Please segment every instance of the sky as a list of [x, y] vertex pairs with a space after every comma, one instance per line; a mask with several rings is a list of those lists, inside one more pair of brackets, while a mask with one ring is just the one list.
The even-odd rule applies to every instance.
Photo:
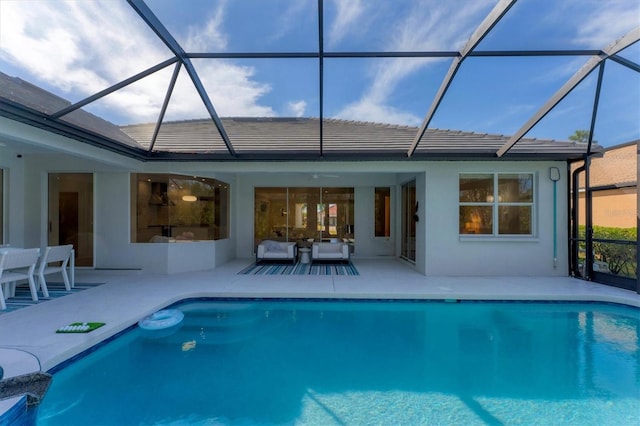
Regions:
[[[0, 71], [24, 79], [70, 101], [76, 102], [172, 57], [169, 50], [124, 0], [0, 0]], [[496, 0], [327, 0], [323, 1], [323, 48], [325, 52], [459, 51], [496, 4]], [[270, 52], [318, 52], [318, 0], [146, 0], [146, 4], [188, 53]], [[431, 122], [429, 127], [509, 135], [515, 133], [590, 57], [555, 56], [551, 57], [466, 57]], [[452, 58], [325, 58], [323, 65], [323, 117], [415, 126], [420, 126], [450, 65]], [[640, 3], [636, 0], [518, 0], [475, 50], [601, 49], [640, 25]], [[219, 116], [319, 117], [319, 62], [317, 58], [259, 59], [195, 59], [191, 60]], [[594, 138], [606, 146], [640, 139], [640, 74], [611, 60], [606, 62]], [[89, 111], [119, 125], [156, 121], [173, 71], [173, 65], [84, 107]], [[577, 129], [589, 129], [598, 73], [594, 71], [527, 135], [532, 137], [566, 139]], [[209, 117], [190, 79], [183, 68], [170, 100], [165, 120], [183, 120]], [[640, 47], [638, 42], [619, 55], [640, 64]]]

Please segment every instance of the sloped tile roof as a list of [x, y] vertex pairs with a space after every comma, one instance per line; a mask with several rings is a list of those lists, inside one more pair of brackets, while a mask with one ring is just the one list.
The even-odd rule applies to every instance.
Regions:
[[[405, 158], [418, 131], [418, 127], [368, 122], [333, 119], [324, 119], [321, 130], [319, 118], [257, 117], [233, 117], [220, 119], [237, 156], [245, 158], [267, 155], [295, 160], [299, 158], [315, 159], [321, 155], [339, 159], [347, 155], [352, 159], [372, 157], [394, 159]], [[229, 157], [229, 151], [213, 121], [209, 119], [198, 119], [162, 123], [152, 149], [153, 153], [211, 154]], [[414, 157], [442, 158], [453, 157], [457, 158], [492, 157], [499, 148], [509, 140], [509, 136], [452, 130], [428, 129], [423, 136], [414, 153]], [[79, 109], [61, 117], [64, 122], [139, 150], [150, 150], [156, 123], [130, 125], [120, 127], [83, 110]], [[0, 98], [15, 102], [46, 115], [50, 115], [70, 105], [70, 102], [18, 78], [8, 76], [0, 72]], [[524, 138], [509, 151], [505, 157], [556, 158], [577, 158], [585, 152], [586, 145], [574, 142]], [[322, 146], [320, 135], [322, 130]]]
[[[223, 125], [237, 154], [262, 153], [317, 153], [320, 149], [320, 127], [318, 118], [221, 118]], [[324, 154], [359, 153], [364, 155], [372, 153], [406, 155], [418, 130], [416, 127], [333, 119], [325, 119], [322, 127], [323, 137], [322, 149]], [[159, 151], [199, 153], [226, 153], [227, 148], [212, 121], [203, 119], [162, 123], [153, 149]], [[456, 155], [493, 154], [508, 140], [509, 136], [448, 130], [428, 129], [421, 141], [414, 155]], [[531, 155], [558, 154], [570, 157], [585, 153], [586, 145], [574, 142], [524, 138], [511, 149], [510, 155]], [[155, 124], [122, 126], [123, 131], [148, 149]]]
[[[12, 77], [0, 72], [0, 98], [4, 98], [18, 103], [47, 115], [50, 115], [71, 105], [70, 102], [32, 84], [16, 77]], [[80, 109], [73, 112], [61, 118], [72, 125], [93, 132], [131, 147], [138, 148], [142, 147], [137, 142], [121, 131], [119, 127], [99, 117]]]

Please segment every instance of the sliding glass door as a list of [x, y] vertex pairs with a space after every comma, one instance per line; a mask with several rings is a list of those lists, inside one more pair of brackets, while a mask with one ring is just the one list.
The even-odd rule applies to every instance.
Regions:
[[328, 188], [306, 187], [284, 188], [276, 187], [255, 188], [254, 211], [254, 247], [262, 240], [292, 241], [323, 240], [336, 239], [340, 240], [349, 239], [353, 242], [354, 230], [354, 188]]
[[416, 182], [413, 180], [402, 185], [402, 208], [401, 231], [401, 257], [414, 262], [416, 259], [415, 255], [416, 249], [416, 243], [415, 239], [416, 235], [416, 221], [418, 220], [417, 211], [418, 210], [416, 198]]
[[353, 238], [354, 218], [354, 203], [353, 188], [321, 188], [321, 201], [317, 206], [319, 230], [318, 239], [325, 240], [337, 239], [341, 241], [346, 238]]

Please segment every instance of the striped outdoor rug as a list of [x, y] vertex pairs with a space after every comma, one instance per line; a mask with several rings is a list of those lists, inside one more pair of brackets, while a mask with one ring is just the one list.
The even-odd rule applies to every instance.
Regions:
[[0, 315], [20, 309], [29, 306], [44, 302], [95, 287], [104, 284], [102, 283], [80, 283], [76, 282], [74, 287], [69, 291], [66, 290], [63, 282], [48, 282], [47, 286], [49, 293], [49, 298], [45, 298], [41, 296], [41, 291], [38, 292], [38, 302], [34, 302], [31, 298], [31, 294], [29, 288], [26, 284], [22, 284], [17, 287], [15, 297], [6, 299], [7, 310], [0, 310]]
[[258, 265], [254, 264], [242, 270], [237, 274], [258, 275], [349, 275], [354, 276], [359, 275], [358, 271], [351, 263], [347, 264], [306, 264], [296, 263], [295, 265], [289, 264], [262, 264]]

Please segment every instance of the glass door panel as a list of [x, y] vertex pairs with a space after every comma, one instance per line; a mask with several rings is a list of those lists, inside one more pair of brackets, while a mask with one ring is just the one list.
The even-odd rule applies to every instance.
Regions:
[[314, 213], [314, 208], [318, 206], [320, 197], [318, 188], [299, 187], [301, 188], [288, 188], [288, 220], [290, 232], [289, 237], [289, 241], [297, 241], [301, 243], [311, 239], [318, 239], [318, 215]]
[[353, 188], [322, 188], [322, 199], [317, 209], [320, 235], [320, 240], [339, 241], [343, 241], [344, 239], [353, 238], [354, 216], [354, 193]]
[[308, 187], [282, 188], [265, 187], [255, 188], [254, 211], [254, 245], [257, 246], [262, 240], [293, 241], [300, 243], [309, 243], [310, 241], [335, 240], [343, 241], [347, 239], [350, 244], [354, 244], [354, 188], [330, 188]]
[[402, 212], [401, 235], [401, 257], [411, 261], [415, 261], [415, 249], [416, 245], [415, 241], [416, 233], [416, 213], [417, 209], [416, 202], [416, 183], [415, 180], [402, 185]]
[[287, 188], [277, 188], [266, 187], [262, 188], [255, 188], [254, 211], [254, 248], [263, 240], [288, 241], [288, 218], [287, 193]]

